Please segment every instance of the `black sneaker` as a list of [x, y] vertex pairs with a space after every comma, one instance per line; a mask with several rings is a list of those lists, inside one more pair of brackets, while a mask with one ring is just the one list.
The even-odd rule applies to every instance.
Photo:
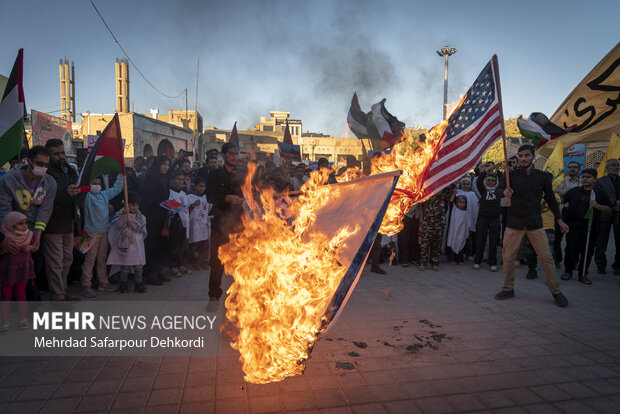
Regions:
[[158, 274], [157, 277], [161, 282], [170, 282], [172, 279], [167, 276], [163, 274]]
[[591, 285], [592, 283], [592, 281], [586, 276], [588, 275], [579, 275], [579, 276], [578, 280], [582, 283], [587, 285]]
[[607, 274], [606, 269], [607, 268], [601, 267], [597, 267], [597, 273], [602, 274]]
[[386, 271], [381, 268], [377, 265], [373, 265], [375, 266], [371, 266], [371, 272], [383, 275], [387, 273]]
[[146, 293], [147, 291], [147, 289], [142, 282], [137, 282], [135, 285], [135, 291], [139, 293]]
[[562, 275], [561, 279], [564, 280], [568, 280], [572, 279], [572, 271], [566, 270], [564, 274]]
[[152, 276], [148, 276], [144, 279], [147, 284], [156, 285], [163, 285], [163, 283], [159, 278], [154, 275], [150, 275]]
[[568, 305], [568, 300], [561, 292], [557, 294], [553, 294], [553, 297], [555, 301], [557, 306], [562, 307], [567, 307]]
[[515, 296], [514, 294], [514, 290], [506, 291], [502, 290], [497, 294], [495, 295], [495, 299], [499, 300], [503, 300], [511, 298]]
[[122, 293], [128, 293], [128, 287], [127, 282], [122, 282], [122, 280], [119, 284], [119, 292]]
[[536, 279], [538, 277], [536, 269], [530, 269], [532, 270], [528, 270], [528, 272], [526, 276], [526, 278], [531, 280], [532, 279]]

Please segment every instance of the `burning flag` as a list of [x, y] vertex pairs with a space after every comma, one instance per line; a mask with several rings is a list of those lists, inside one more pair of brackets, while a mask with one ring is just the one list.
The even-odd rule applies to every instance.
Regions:
[[26, 109], [23, 88], [23, 49], [20, 49], [7, 82], [0, 104], [0, 167], [20, 152], [23, 144], [24, 134], [24, 117], [26, 114]]
[[89, 153], [82, 169], [78, 182], [78, 186], [88, 186], [93, 178], [107, 173], [114, 172], [125, 175], [125, 166], [123, 154], [123, 147], [119, 119], [118, 114], [115, 114], [113, 118], [98, 138], [92, 149]]
[[286, 198], [282, 203], [270, 189], [261, 192], [258, 200], [254, 200], [251, 184], [255, 164], [248, 174], [243, 190], [247, 208], [243, 218], [244, 228], [242, 232], [232, 235], [229, 243], [220, 247], [219, 255], [226, 272], [234, 278], [226, 299], [227, 317], [231, 324], [232, 347], [239, 350], [246, 381], [254, 383], [264, 383], [283, 380], [287, 377], [303, 373], [307, 359], [316, 340], [338, 317], [358, 280], [398, 179], [399, 172], [395, 171], [338, 184], [326, 185], [330, 170], [315, 171], [301, 190], [301, 194], [294, 200]]

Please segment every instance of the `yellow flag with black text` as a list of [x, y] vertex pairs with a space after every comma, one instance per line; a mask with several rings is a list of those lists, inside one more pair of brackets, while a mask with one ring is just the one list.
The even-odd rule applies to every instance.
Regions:
[[600, 178], [606, 174], [606, 161], [613, 158], [620, 159], [620, 139], [617, 134], [613, 133], [610, 140], [605, 157], [603, 159], [597, 169], [597, 177]]
[[556, 145], [554, 151], [548, 159], [543, 168], [543, 171], [551, 173], [553, 177], [552, 182], [552, 186], [554, 190], [564, 179], [563, 149], [563, 145]]

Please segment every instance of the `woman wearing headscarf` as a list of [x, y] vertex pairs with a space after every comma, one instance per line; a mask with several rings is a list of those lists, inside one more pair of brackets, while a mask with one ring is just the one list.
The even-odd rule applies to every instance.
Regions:
[[467, 213], [469, 216], [469, 222], [470, 226], [469, 230], [471, 235], [467, 240], [465, 249], [465, 253], [470, 260], [473, 260], [473, 256], [475, 252], [475, 239], [476, 223], [478, 215], [479, 205], [479, 198], [473, 190], [472, 187], [472, 180], [468, 174], [461, 179], [459, 192], [457, 192], [457, 196], [464, 196], [467, 200]]
[[161, 270], [165, 263], [162, 247], [166, 243], [162, 233], [167, 214], [167, 210], [160, 206], [161, 202], [168, 200], [169, 196], [169, 181], [170, 161], [165, 155], [160, 155], [153, 162], [151, 167], [146, 174], [142, 189], [141, 197], [142, 201], [140, 209], [146, 218], [147, 228], [147, 236], [145, 243], [146, 265], [144, 266], [145, 282], [149, 284], [160, 285], [165, 281], [170, 281], [171, 279], [164, 275]]

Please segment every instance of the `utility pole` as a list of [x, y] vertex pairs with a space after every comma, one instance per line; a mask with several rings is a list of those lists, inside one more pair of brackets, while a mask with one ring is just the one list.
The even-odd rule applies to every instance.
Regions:
[[435, 52], [440, 56], [446, 57], [445, 58], [444, 84], [443, 114], [443, 118], [445, 121], [447, 114], [447, 102], [448, 80], [448, 57], [456, 53], [456, 49], [447, 45], [440, 50]]

